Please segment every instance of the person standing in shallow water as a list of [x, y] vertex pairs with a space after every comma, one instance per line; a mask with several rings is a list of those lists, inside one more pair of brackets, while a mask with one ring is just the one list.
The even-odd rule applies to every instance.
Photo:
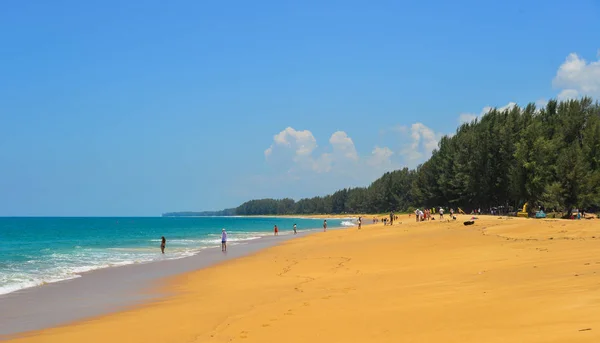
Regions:
[[276, 224], [274, 227], [274, 235], [277, 236], [278, 234], [278, 228]]
[[224, 227], [222, 230], [222, 252], [226, 252], [227, 250], [227, 233]]
[[164, 252], [166, 245], [166, 240], [164, 236], [162, 236], [161, 241], [161, 246], [160, 246], [162, 254], [164, 254]]
[[295, 224], [294, 223], [293, 228], [294, 234], [297, 234], [297, 225]]
[[327, 222], [325, 219], [323, 224], [324, 232], [326, 232], [327, 228]]

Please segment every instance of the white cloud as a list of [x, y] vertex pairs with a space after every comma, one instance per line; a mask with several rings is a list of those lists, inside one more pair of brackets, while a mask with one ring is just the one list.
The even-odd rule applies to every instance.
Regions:
[[[511, 109], [517, 105], [515, 102], [509, 102], [508, 104], [499, 108], [498, 107], [498, 111], [503, 112], [506, 110], [510, 110]], [[486, 113], [493, 109], [491, 109], [491, 107]]]
[[[320, 194], [326, 194], [337, 189], [348, 187], [366, 186], [386, 172], [406, 167], [414, 168], [429, 157], [443, 135], [435, 131], [420, 122], [408, 126], [400, 125], [386, 128], [385, 133], [390, 135], [379, 139], [396, 139], [396, 147], [381, 145], [374, 146], [369, 153], [360, 154], [351, 137], [345, 131], [337, 131], [330, 135], [327, 146], [317, 147], [317, 140], [309, 130], [299, 131], [290, 127], [275, 135], [271, 145], [265, 152], [265, 159], [273, 167], [269, 176], [260, 179], [261, 192], [274, 196], [281, 193], [282, 184], [294, 185], [309, 195]], [[299, 149], [302, 144], [308, 149]], [[303, 153], [310, 150], [309, 154]]]
[[326, 153], [324, 153], [319, 156], [316, 159], [312, 160], [312, 164], [310, 168], [313, 171], [319, 173], [326, 173], [331, 171], [332, 169], [333, 161], [332, 154]]
[[[485, 106], [479, 114], [467, 113], [462, 113], [459, 115], [458, 122], [461, 124], [470, 122], [478, 118], [480, 119], [482, 117], [489, 112], [494, 109], [493, 107], [489, 106]], [[498, 111], [502, 112], [511, 108], [517, 105], [515, 102], [510, 102], [504, 106], [500, 107], [497, 108]]]
[[600, 58], [596, 61], [588, 62], [575, 53], [570, 53], [559, 68], [552, 82], [554, 87], [561, 90], [558, 96], [559, 100], [571, 99], [581, 96], [589, 96], [596, 97], [600, 96]]
[[561, 101], [575, 99], [579, 98], [579, 93], [577, 90], [571, 89], [565, 89], [560, 92], [557, 97], [558, 100], [563, 100]]
[[401, 134], [400, 137], [404, 139], [405, 142], [400, 150], [398, 155], [403, 161], [406, 166], [410, 167], [414, 167], [420, 163], [424, 162], [430, 156], [432, 151], [438, 147], [439, 140], [443, 137], [443, 134], [436, 132], [422, 123], [418, 122], [411, 125], [406, 134]]
[[393, 154], [394, 154], [392, 150], [387, 147], [382, 147], [376, 146], [373, 150], [368, 160], [368, 164], [372, 166], [378, 167], [385, 166], [391, 166], [392, 164], [391, 158]]
[[436, 134], [433, 130], [426, 126], [422, 123], [418, 122], [419, 123], [414, 123], [411, 127], [411, 135], [413, 139], [413, 142], [411, 146], [414, 149], [418, 149], [419, 145], [422, 145], [424, 148], [426, 153], [429, 153], [437, 147], [439, 141], [442, 135]]
[[266, 158], [268, 158], [273, 154], [273, 150], [280, 146], [290, 148], [294, 150], [296, 156], [306, 156], [311, 154], [313, 150], [317, 147], [316, 140], [311, 132], [307, 130], [298, 131], [290, 127], [288, 127], [278, 134], [274, 136], [274, 142], [264, 153]]
[[358, 155], [354, 144], [352, 140], [344, 131], [338, 131], [333, 133], [329, 140], [329, 141], [333, 148], [334, 154], [343, 156], [345, 158], [356, 161], [358, 160]]
[[[289, 127], [274, 136], [272, 145], [264, 151], [265, 159], [273, 162], [283, 167], [288, 167], [287, 173], [294, 175], [301, 171], [311, 171], [317, 173], [327, 173], [334, 172], [343, 174], [362, 173], [359, 169], [368, 165], [372, 167], [377, 166], [392, 167], [390, 158], [393, 153], [389, 148], [376, 147], [371, 156], [360, 158], [352, 139], [343, 131], [336, 131], [329, 137], [330, 151], [316, 154], [317, 142], [313, 134], [309, 130], [299, 131]], [[363, 159], [367, 163], [361, 163]]]

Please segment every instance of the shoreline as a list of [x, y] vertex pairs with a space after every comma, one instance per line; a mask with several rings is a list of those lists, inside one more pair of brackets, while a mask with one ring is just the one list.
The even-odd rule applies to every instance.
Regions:
[[220, 216], [161, 216], [161, 218], [276, 218], [299, 219], [336, 219], [340, 220], [347, 219], [356, 219], [361, 216], [365, 217], [368, 216], [373, 216], [377, 217], [382, 215], [361, 215], [363, 214], [351, 215], [348, 214], [344, 215], [335, 215], [337, 214], [327, 215], [316, 214], [314, 215], [242, 215]]
[[[212, 243], [210, 234], [204, 236], [193, 235], [189, 237], [183, 236], [174, 238], [175, 245], [173, 249], [167, 249], [171, 254], [161, 256], [160, 252], [153, 254], [154, 250], [150, 250], [161, 240], [146, 239], [153, 242], [145, 245], [119, 246], [115, 247], [109, 246], [99, 247], [95, 253], [108, 252], [109, 256], [100, 259], [86, 260], [89, 256], [84, 255], [81, 260], [74, 258], [69, 260], [73, 263], [62, 265], [55, 272], [26, 275], [27, 270], [22, 274], [18, 274], [20, 270], [16, 269], [16, 279], [12, 280], [5, 277], [0, 280], [7, 283], [0, 284], [0, 299], [5, 295], [27, 289], [49, 285], [79, 278], [87, 273], [108, 268], [116, 268], [121, 266], [160, 262], [166, 259], [170, 260], [186, 258], [195, 255], [208, 248], [221, 245], [218, 237], [212, 237]], [[273, 231], [264, 229], [252, 230], [243, 229], [239, 231], [234, 226], [230, 231], [230, 244], [247, 243], [254, 240], [270, 236]], [[319, 219], [313, 218], [311, 223], [299, 223], [299, 232], [319, 227]], [[334, 220], [331, 228], [352, 226], [347, 223], [342, 223], [342, 220]], [[78, 217], [59, 217], [63, 219], [78, 219]], [[285, 235], [291, 233], [283, 229], [280, 234]], [[134, 254], [145, 249], [143, 256]], [[298, 221], [311, 220], [307, 218], [298, 218]], [[109, 249], [115, 248], [116, 254], [112, 254]], [[267, 220], [276, 219], [285, 219], [289, 221], [289, 218], [270, 218]], [[177, 218], [161, 218], [169, 221]], [[186, 220], [203, 219], [191, 217]], [[127, 217], [134, 220], [139, 217]], [[220, 228], [214, 232], [220, 233]], [[125, 255], [130, 251], [132, 255]], [[72, 243], [77, 246], [81, 243]], [[79, 245], [74, 248], [83, 248]], [[84, 245], [83, 249], [90, 248]], [[51, 265], [46, 269], [51, 269]], [[39, 269], [44, 273], [44, 269]], [[90, 217], [94, 219], [98, 217]]]
[[[11, 313], [0, 312], [0, 341], [20, 336], [29, 332], [58, 327], [72, 323], [118, 312], [152, 303], [170, 294], [163, 291], [162, 285], [170, 278], [220, 264], [227, 261], [250, 255], [292, 239], [302, 237], [319, 231], [319, 229], [306, 229], [294, 234], [286, 233], [278, 236], [266, 235], [259, 238], [229, 245], [227, 253], [223, 254], [219, 247], [208, 247], [191, 256], [102, 268], [80, 273], [78, 277], [26, 288], [0, 295], [0, 308], [11, 308]], [[341, 227], [330, 228], [336, 230], [345, 228]]]
[[207, 267], [174, 274], [149, 287], [159, 296], [115, 312], [72, 322], [65, 325], [4, 338], [15, 338], [14, 343], [137, 342], [159, 341], [178, 342], [269, 342], [278, 340], [288, 342], [386, 342], [409, 341], [436, 342], [595, 342], [600, 339], [597, 289], [600, 276], [600, 261], [596, 253], [600, 243], [600, 222], [596, 221], [479, 216], [474, 225], [462, 225], [471, 216], [459, 215], [456, 221], [417, 222], [403, 214], [393, 227], [380, 224], [366, 225], [363, 230], [328, 230], [328, 234], [306, 233], [297, 239], [277, 240], [279, 243]]

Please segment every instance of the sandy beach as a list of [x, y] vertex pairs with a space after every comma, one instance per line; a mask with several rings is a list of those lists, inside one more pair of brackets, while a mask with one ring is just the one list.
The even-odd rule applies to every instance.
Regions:
[[393, 228], [379, 224], [314, 234], [288, 241], [252, 254], [168, 279], [156, 290], [170, 295], [132, 309], [60, 327], [32, 332], [10, 341], [22, 342], [290, 342], [600, 342], [600, 315], [596, 308], [600, 301], [600, 223], [596, 220], [543, 220], [481, 216], [472, 227], [461, 223], [471, 216], [460, 216], [456, 222], [435, 221], [418, 223], [404, 214]]

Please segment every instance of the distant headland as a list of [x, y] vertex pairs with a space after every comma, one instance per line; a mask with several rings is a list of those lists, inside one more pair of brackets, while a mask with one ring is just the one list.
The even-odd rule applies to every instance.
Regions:
[[195, 217], [218, 216], [234, 216], [236, 213], [236, 209], [234, 208], [232, 209], [226, 209], [219, 211], [207, 211], [195, 212], [191, 211], [175, 212], [171, 212], [162, 214], [162, 217]]

